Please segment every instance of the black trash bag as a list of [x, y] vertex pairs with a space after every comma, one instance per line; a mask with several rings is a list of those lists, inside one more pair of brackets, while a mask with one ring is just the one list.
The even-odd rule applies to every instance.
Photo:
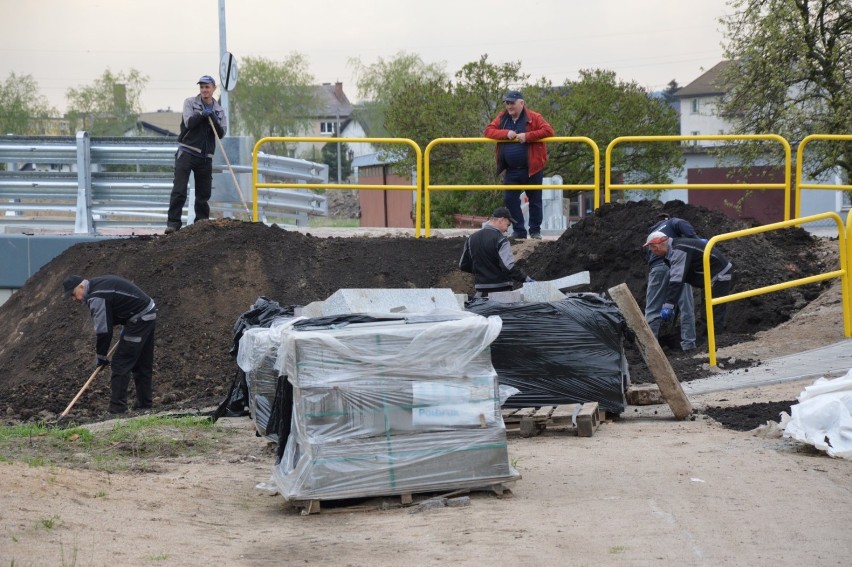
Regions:
[[625, 325], [624, 319], [614, 302], [596, 294], [571, 294], [563, 300], [552, 302], [506, 304], [488, 300], [473, 300], [465, 306], [470, 311], [484, 316], [499, 315], [503, 322], [501, 333], [491, 345], [491, 358], [501, 384], [517, 388], [521, 392], [510, 397], [502, 406], [511, 408], [548, 406], [574, 403], [597, 402], [602, 410], [619, 414], [625, 410], [626, 364], [622, 342]]
[[[269, 327], [276, 318], [294, 316], [294, 307], [283, 308], [275, 301], [265, 297], [259, 297], [250, 309], [241, 315], [237, 320], [234, 326], [234, 335], [230, 354], [235, 360], [239, 351], [239, 343], [245, 331], [250, 328], [259, 327]], [[250, 415], [249, 404], [249, 395], [245, 372], [238, 367], [228, 395], [211, 416], [214, 422], [221, 417], [238, 417]]]
[[291, 428], [293, 399], [293, 386], [290, 384], [285, 375], [279, 375], [276, 387], [275, 397], [265, 433], [269, 436], [273, 435], [277, 436], [276, 458], [276, 465], [280, 463], [284, 453]]

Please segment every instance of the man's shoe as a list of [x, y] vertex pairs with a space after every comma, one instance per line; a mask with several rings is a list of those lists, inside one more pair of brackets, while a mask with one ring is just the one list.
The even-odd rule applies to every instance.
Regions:
[[527, 238], [526, 234], [517, 233], [513, 232], [510, 236], [509, 238], [515, 240], [522, 240]]
[[542, 235], [539, 233], [530, 233], [529, 237], [532, 239], [540, 240], [542, 239]]

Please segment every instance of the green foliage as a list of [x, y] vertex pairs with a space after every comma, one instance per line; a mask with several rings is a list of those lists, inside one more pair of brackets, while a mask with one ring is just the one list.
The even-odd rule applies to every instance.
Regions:
[[[556, 86], [545, 80], [528, 85], [529, 76], [523, 73], [521, 62], [492, 64], [486, 55], [462, 67], [451, 81], [442, 73], [414, 73], [410, 71], [423, 63], [402, 54], [403, 62], [383, 62], [380, 71], [371, 76], [361, 95], [380, 94], [383, 98], [384, 126], [392, 136], [412, 139], [424, 148], [435, 138], [479, 138], [487, 125], [502, 108], [502, 95], [510, 88], [522, 89], [527, 107], [541, 113], [554, 128], [557, 136], [584, 136], [596, 141], [602, 155], [606, 146], [614, 137], [628, 135], [671, 135], [679, 133], [677, 113], [662, 100], [650, 98], [647, 92], [636, 84], [618, 81], [614, 73], [600, 70], [582, 71], [579, 80]], [[500, 183], [496, 170], [494, 144], [484, 142], [473, 144], [439, 144], [429, 151], [429, 185], [491, 185]], [[631, 182], [670, 183], [670, 171], [681, 164], [681, 153], [678, 145], [646, 144], [617, 149], [614, 156], [620, 169], [631, 172]], [[430, 222], [434, 227], [451, 224], [453, 213], [487, 215], [503, 201], [500, 190], [430, 191]], [[593, 150], [586, 143], [552, 143], [548, 145], [549, 161], [544, 175], [562, 175], [565, 184], [591, 184], [595, 178]], [[406, 170], [413, 167], [413, 157], [397, 153], [392, 157]], [[605, 163], [601, 154], [601, 180]]]
[[352, 159], [349, 158], [349, 146], [345, 143], [329, 142], [322, 147], [321, 154], [321, 163], [329, 165], [329, 183], [337, 183], [338, 177], [338, 151], [340, 154], [340, 180], [344, 181], [352, 174]]
[[386, 60], [380, 57], [377, 62], [370, 65], [364, 65], [359, 58], [351, 58], [348, 63], [353, 69], [358, 90], [358, 98], [370, 101], [357, 107], [355, 117], [370, 126], [370, 137], [386, 137], [390, 134], [385, 125], [385, 116], [388, 104], [402, 91], [408, 90], [410, 84], [417, 79], [427, 82], [438, 81], [447, 81], [449, 77], [445, 72], [442, 64], [425, 64], [418, 55], [399, 52], [392, 59]]
[[[771, 133], [780, 135], [792, 143], [810, 134], [849, 134], [852, 130], [852, 3], [847, 0], [731, 0], [732, 14], [720, 20], [726, 27], [725, 56], [731, 60], [721, 77], [727, 90], [720, 109], [733, 123], [736, 133], [749, 134]], [[810, 175], [817, 176], [836, 165], [845, 170], [847, 179], [852, 171], [852, 142], [819, 142], [809, 146], [808, 159], [803, 166]]]
[[40, 94], [37, 82], [29, 75], [17, 75], [12, 71], [4, 82], [0, 83], [0, 134], [33, 135], [46, 134], [46, 119], [58, 114], [57, 110], [51, 107], [45, 97]]
[[[232, 114], [229, 118], [229, 124], [233, 132], [259, 139], [265, 137], [299, 136], [321, 111], [313, 85], [314, 79], [308, 70], [308, 61], [303, 55], [294, 52], [283, 61], [275, 61], [260, 57], [246, 57], [241, 63], [239, 82], [229, 98]], [[286, 149], [271, 143], [264, 151], [286, 155]]]
[[76, 88], [69, 88], [66, 94], [69, 109], [68, 117], [73, 126], [89, 132], [94, 136], [120, 136], [134, 127], [138, 114], [142, 112], [140, 96], [149, 79], [133, 68], [128, 72], [112, 73], [108, 68], [93, 84]]

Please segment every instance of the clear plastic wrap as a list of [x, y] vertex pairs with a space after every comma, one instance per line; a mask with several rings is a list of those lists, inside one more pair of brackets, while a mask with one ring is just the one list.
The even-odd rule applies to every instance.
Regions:
[[278, 373], [274, 366], [282, 333], [304, 318], [295, 318], [279, 317], [268, 322], [269, 327], [256, 327], [245, 329], [239, 341], [239, 348], [237, 354], [237, 364], [244, 373], [248, 394], [249, 411], [255, 424], [257, 433], [277, 443], [279, 439], [277, 433], [268, 431], [268, 425], [274, 402], [278, 380]]
[[432, 321], [425, 318], [348, 325], [344, 327], [309, 330], [288, 329], [283, 333], [275, 367], [293, 387], [292, 422], [282, 457], [272, 471], [280, 493], [287, 499], [334, 499], [419, 492], [469, 487], [484, 487], [517, 479], [519, 474], [509, 464], [497, 377], [490, 360], [489, 345], [500, 334], [500, 317], [482, 317], [457, 311], [450, 320]]
[[626, 405], [627, 366], [623, 348], [623, 316], [613, 302], [597, 294], [586, 293], [569, 295], [565, 299], [553, 302], [505, 304], [486, 300], [475, 300], [466, 305], [469, 311], [485, 316], [499, 315], [503, 322], [501, 333], [491, 346], [491, 360], [498, 374], [499, 383], [517, 388], [520, 392], [507, 400], [503, 407], [534, 407], [575, 403], [598, 402], [600, 408], [613, 413], [622, 413]]

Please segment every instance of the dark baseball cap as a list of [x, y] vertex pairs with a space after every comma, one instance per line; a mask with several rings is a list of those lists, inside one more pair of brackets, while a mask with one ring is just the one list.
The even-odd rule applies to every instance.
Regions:
[[521, 92], [517, 90], [509, 90], [503, 98], [503, 102], [513, 102], [524, 98]]
[[214, 78], [213, 77], [208, 75], [204, 75], [198, 80], [197, 84], [211, 84], [216, 87], [216, 83]]
[[85, 279], [78, 275], [68, 275], [63, 281], [64, 297], [66, 298], [70, 297], [73, 290]]
[[510, 222], [514, 223], [516, 222], [514, 218], [512, 218], [511, 214], [508, 208], [504, 207], [500, 207], [496, 209], [492, 215], [492, 218], [504, 218], [509, 220]]

